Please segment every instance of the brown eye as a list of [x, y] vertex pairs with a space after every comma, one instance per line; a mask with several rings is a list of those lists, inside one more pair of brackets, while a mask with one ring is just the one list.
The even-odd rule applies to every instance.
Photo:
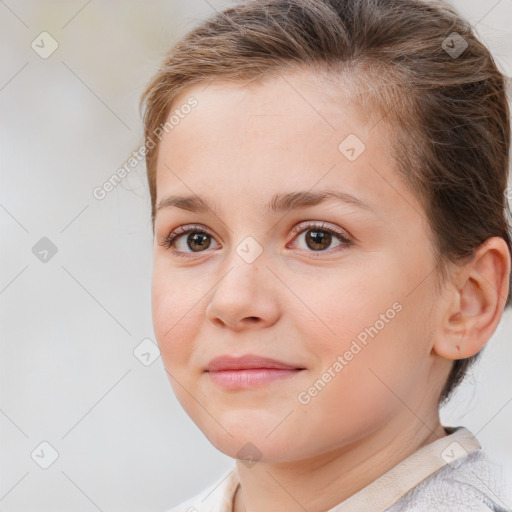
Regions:
[[310, 249], [315, 250], [323, 250], [327, 249], [330, 245], [332, 241], [332, 234], [326, 231], [314, 230], [307, 230], [305, 238], [306, 243]]
[[187, 226], [180, 226], [164, 238], [160, 243], [161, 246], [169, 250], [176, 256], [187, 256], [206, 251], [212, 244], [213, 236], [204, 228], [200, 225], [189, 225]]
[[297, 235], [293, 242], [299, 248], [309, 252], [324, 253], [330, 252], [338, 247], [345, 248], [352, 245], [351, 239], [340, 228], [327, 226], [324, 222], [318, 222], [305, 225], [301, 224], [293, 229], [292, 232]]
[[208, 248], [211, 243], [211, 236], [206, 234], [194, 232], [189, 234], [186, 239], [187, 246], [194, 252], [198, 252]]

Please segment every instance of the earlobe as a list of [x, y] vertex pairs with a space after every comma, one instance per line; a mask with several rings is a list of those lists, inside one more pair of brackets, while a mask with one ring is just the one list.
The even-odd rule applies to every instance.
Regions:
[[485, 345], [494, 332], [500, 320], [505, 304], [509, 289], [510, 261], [510, 253], [504, 239], [500, 237], [491, 237], [478, 247], [471, 261], [454, 271], [451, 282], [447, 286], [447, 293], [439, 333], [434, 345], [433, 350], [439, 355], [447, 359], [461, 359], [471, 357], [480, 351]]

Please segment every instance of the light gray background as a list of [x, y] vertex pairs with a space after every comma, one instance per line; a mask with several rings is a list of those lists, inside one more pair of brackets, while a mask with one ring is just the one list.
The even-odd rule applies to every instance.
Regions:
[[[151, 317], [150, 286], [152, 266], [152, 243], [149, 194], [146, 186], [144, 165], [140, 165], [101, 202], [91, 192], [123, 165], [142, 140], [142, 125], [137, 106], [141, 91], [172, 43], [202, 19], [229, 2], [213, 1], [46, 1], [0, 0], [1, 189], [0, 194], [1, 258], [0, 273], [1, 348], [0, 399], [0, 511], [161, 511], [189, 497], [215, 481], [234, 461], [212, 447], [175, 400], [160, 359], [147, 367], [134, 357], [133, 350], [145, 337], [154, 340]], [[512, 482], [512, 321], [507, 312], [484, 354], [483, 361], [442, 414], [445, 425], [464, 425], [476, 433], [486, 451], [505, 467]], [[472, 22], [507, 74], [512, 76], [512, 1], [458, 1], [454, 3]], [[47, 60], [40, 57], [30, 46], [46, 30], [60, 46]], [[45, 264], [31, 250], [42, 237], [48, 237], [59, 251]], [[54, 464], [44, 470], [31, 457], [41, 461], [50, 454], [39, 446], [45, 440], [60, 454]]]

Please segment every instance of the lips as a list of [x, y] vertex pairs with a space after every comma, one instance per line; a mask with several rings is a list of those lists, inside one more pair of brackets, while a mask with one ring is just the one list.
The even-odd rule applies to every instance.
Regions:
[[302, 367], [298, 366], [270, 358], [262, 357], [255, 355], [250, 354], [240, 357], [234, 357], [225, 355], [214, 358], [209, 362], [205, 371], [212, 372], [240, 370], [263, 369], [294, 370], [305, 369]]
[[301, 373], [305, 368], [274, 359], [249, 354], [241, 357], [234, 357], [225, 355], [212, 359], [205, 370], [205, 372], [211, 382], [226, 391], [237, 391], [253, 389], [290, 378]]

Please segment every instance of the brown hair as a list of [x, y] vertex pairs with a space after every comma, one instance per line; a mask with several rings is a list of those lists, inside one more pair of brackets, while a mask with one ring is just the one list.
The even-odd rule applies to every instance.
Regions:
[[[489, 51], [476, 37], [468, 22], [449, 6], [439, 1], [402, 0], [247, 0], [225, 9], [199, 25], [175, 45], [143, 94], [141, 102], [144, 106], [145, 140], [149, 141], [169, 117], [172, 102], [190, 85], [216, 79], [259, 82], [288, 68], [316, 70], [332, 84], [349, 87], [364, 112], [377, 112], [390, 128], [390, 151], [397, 162], [399, 175], [422, 202], [430, 228], [437, 270], [434, 274], [438, 283], [446, 278], [449, 265], [469, 262], [477, 247], [491, 236], [503, 237], [511, 251], [510, 214], [506, 193], [508, 173], [510, 136], [509, 112], [504, 75], [498, 69]], [[447, 401], [477, 355], [456, 361], [439, 399], [440, 404]], [[151, 198], [153, 230], [155, 212], [158, 142], [146, 152], [147, 174]], [[510, 289], [505, 306], [512, 303]]]

